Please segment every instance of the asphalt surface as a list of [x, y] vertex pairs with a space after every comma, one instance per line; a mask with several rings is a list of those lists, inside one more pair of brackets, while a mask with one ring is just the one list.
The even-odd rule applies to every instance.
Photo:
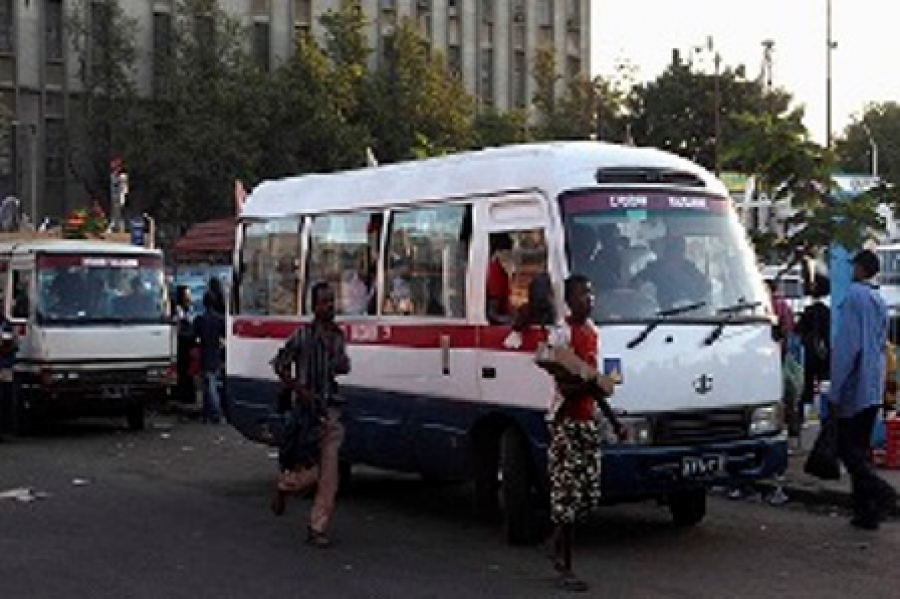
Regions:
[[[302, 543], [309, 500], [295, 500], [281, 519], [267, 511], [275, 462], [267, 448], [245, 442], [228, 425], [214, 426], [159, 417], [148, 420], [148, 430], [137, 434], [118, 429], [118, 423], [92, 422], [55, 426], [32, 437], [0, 442], [0, 520], [0, 597], [142, 597], [542, 597], [564, 595], [556, 590], [549, 562], [542, 547], [506, 547], [499, 531], [472, 519], [468, 486], [424, 482], [417, 477], [358, 470], [351, 491], [341, 498], [334, 524], [335, 546], [323, 551]], [[665, 509], [653, 504], [607, 507], [578, 531], [575, 566], [597, 597], [900, 597], [900, 523], [888, 522], [876, 533], [854, 530], [839, 509], [790, 503], [775, 508], [758, 496], [733, 501], [718, 495], [710, 500], [710, 514], [700, 527], [684, 530], [672, 526]]]

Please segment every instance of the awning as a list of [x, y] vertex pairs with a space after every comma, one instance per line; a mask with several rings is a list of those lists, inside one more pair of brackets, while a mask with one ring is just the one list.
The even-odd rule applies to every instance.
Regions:
[[186, 233], [176, 241], [172, 249], [172, 253], [176, 261], [223, 259], [230, 260], [235, 244], [236, 218], [228, 217], [195, 224], [190, 227]]

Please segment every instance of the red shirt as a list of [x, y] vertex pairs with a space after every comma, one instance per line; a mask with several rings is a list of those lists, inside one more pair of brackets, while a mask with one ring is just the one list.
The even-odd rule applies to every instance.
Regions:
[[[570, 345], [575, 354], [591, 367], [598, 368], [599, 335], [598, 328], [589, 320], [580, 325], [575, 325], [569, 322], [571, 334]], [[595, 419], [596, 403], [594, 397], [588, 393], [577, 397], [567, 398], [561, 408], [562, 415], [567, 418], [578, 421], [589, 421]]]
[[499, 303], [499, 314], [506, 315], [510, 313], [510, 299], [511, 289], [509, 276], [498, 259], [493, 259], [489, 264], [487, 275], [486, 288], [486, 293], [488, 301], [496, 299]]

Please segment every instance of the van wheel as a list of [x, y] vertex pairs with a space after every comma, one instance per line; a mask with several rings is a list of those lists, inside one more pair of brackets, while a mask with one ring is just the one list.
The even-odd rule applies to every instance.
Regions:
[[693, 526], [702, 521], [706, 514], [707, 504], [707, 494], [705, 488], [700, 488], [670, 494], [668, 497], [668, 506], [673, 518], [674, 523], [679, 526]]
[[128, 408], [126, 415], [127, 427], [132, 431], [140, 431], [145, 429], [145, 408], [141, 403]]
[[500, 446], [501, 495], [503, 504], [503, 516], [507, 542], [514, 545], [530, 544], [536, 542], [539, 529], [536, 510], [534, 509], [535, 483], [532, 463], [528, 453], [526, 441], [520, 431], [512, 426], [503, 431]]

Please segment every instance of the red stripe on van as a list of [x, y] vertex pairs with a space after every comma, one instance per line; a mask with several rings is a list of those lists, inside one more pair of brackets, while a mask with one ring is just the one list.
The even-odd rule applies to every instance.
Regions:
[[[504, 342], [511, 332], [510, 326], [486, 326], [446, 323], [405, 323], [362, 321], [340, 321], [340, 325], [350, 345], [398, 347], [424, 349], [440, 348], [444, 342], [452, 348], [506, 350]], [[232, 324], [232, 335], [242, 339], [285, 339], [299, 327], [307, 324], [294, 321], [244, 318], [237, 318]], [[546, 335], [541, 329], [531, 329], [523, 333], [523, 344], [517, 351], [533, 352]]]

